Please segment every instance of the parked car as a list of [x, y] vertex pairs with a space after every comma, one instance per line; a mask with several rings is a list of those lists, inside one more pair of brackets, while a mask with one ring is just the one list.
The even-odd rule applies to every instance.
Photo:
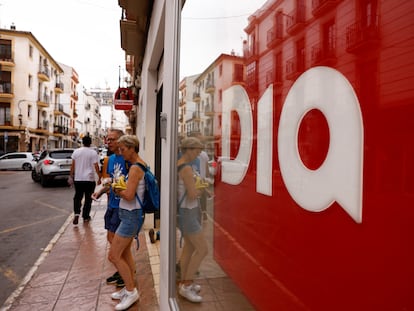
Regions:
[[36, 182], [40, 182], [42, 186], [45, 186], [51, 182], [55, 180], [67, 180], [69, 176], [71, 167], [72, 161], [71, 157], [74, 149], [62, 149], [46, 150], [42, 152], [37, 162], [32, 171], [32, 179]]
[[0, 157], [0, 170], [4, 170], [8, 169], [13, 170], [32, 170], [32, 169], [36, 163], [33, 154], [30, 152], [13, 152], [11, 153], [7, 153], [1, 156]]

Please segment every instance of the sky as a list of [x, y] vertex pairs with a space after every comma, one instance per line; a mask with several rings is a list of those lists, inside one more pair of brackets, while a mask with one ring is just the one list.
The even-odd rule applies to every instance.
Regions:
[[201, 73], [222, 53], [229, 54], [233, 51], [238, 55], [242, 56], [242, 43], [246, 36], [244, 29], [248, 24], [248, 18], [268, 0], [187, 0], [182, 11], [181, 34], [181, 47], [180, 51], [181, 57], [180, 78]]
[[[125, 69], [125, 54], [120, 45], [120, 32], [119, 23], [122, 11], [118, 4], [118, 0], [0, 0], [0, 28], [9, 28], [13, 22], [17, 30], [31, 32], [56, 61], [72, 67], [77, 71], [81, 85], [88, 89], [97, 87], [104, 88], [108, 87], [112, 90], [118, 89], [120, 79], [122, 86], [126, 86], [124, 81], [127, 76]], [[187, 76], [203, 72], [221, 53], [229, 53], [233, 50], [241, 56], [242, 42], [245, 37], [243, 29], [247, 26], [248, 17], [264, 4], [267, 0], [187, 0], [182, 13], [181, 56], [180, 76]]]
[[125, 54], [121, 47], [119, 21], [121, 17], [122, 10], [117, 0], [0, 0], [0, 28], [9, 28], [13, 22], [17, 30], [31, 32], [49, 53], [55, 61], [72, 67], [78, 72], [80, 83], [87, 88], [93, 88], [98, 87], [103, 88], [110, 87], [113, 91], [118, 87], [120, 75], [122, 80], [126, 77], [125, 66]]

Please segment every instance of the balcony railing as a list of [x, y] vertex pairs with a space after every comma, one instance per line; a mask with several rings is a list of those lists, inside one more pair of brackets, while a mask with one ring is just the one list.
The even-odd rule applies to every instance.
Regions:
[[268, 48], [272, 48], [283, 40], [283, 33], [281, 27], [276, 27], [276, 29], [272, 29], [267, 32], [267, 37], [266, 44]]
[[63, 134], [63, 135], [67, 135], [69, 131], [68, 132], [68, 127], [66, 127], [58, 125], [54, 125], [54, 133]]
[[49, 70], [48, 66], [40, 64], [39, 67], [38, 76], [41, 80], [45, 81], [49, 81], [50, 77], [50, 68]]
[[207, 80], [207, 82], [205, 88], [205, 92], [210, 93], [214, 92], [215, 88], [214, 82], [211, 79]]
[[0, 63], [10, 66], [14, 66], [14, 59], [13, 54], [11, 50], [11, 48], [0, 45], [0, 50], [2, 51], [0, 54]]
[[306, 11], [304, 5], [300, 5], [302, 6], [299, 6], [290, 13], [286, 18], [286, 31], [290, 34], [292, 34], [303, 28], [305, 24], [306, 19], [305, 16]]
[[305, 62], [303, 58], [300, 58], [295, 57], [288, 59], [286, 62], [286, 78], [289, 80], [293, 80], [297, 78], [300, 74], [304, 72], [305, 68]]
[[50, 96], [46, 94], [41, 94], [40, 96], [39, 94], [38, 101], [38, 105], [44, 107], [45, 107], [49, 106], [50, 102]]
[[12, 83], [10, 82], [0, 82], [0, 94], [13, 94], [13, 92]]
[[193, 95], [193, 101], [197, 102], [201, 100], [200, 95], [200, 93], [198, 92], [194, 92]]
[[210, 104], [205, 106], [204, 114], [207, 116], [214, 116], [214, 110], [212, 105]]
[[331, 65], [335, 64], [337, 60], [336, 55], [336, 49], [334, 45], [326, 47], [323, 47], [322, 44], [317, 44], [312, 47], [311, 54], [311, 62], [312, 66], [323, 65]]
[[64, 84], [61, 82], [56, 82], [55, 87], [55, 91], [60, 92], [58, 93], [62, 93], [64, 90]]
[[55, 110], [61, 112], [65, 111], [64, 110], [63, 104], [55, 104]]
[[200, 119], [200, 112], [198, 111], [194, 111], [192, 114], [192, 118], [197, 120]]
[[375, 18], [375, 23], [374, 21], [369, 25], [363, 25], [362, 22], [356, 22], [347, 27], [346, 32], [346, 47], [347, 51], [352, 53], [356, 53], [375, 47], [379, 44], [379, 29], [377, 21], [379, 19]]

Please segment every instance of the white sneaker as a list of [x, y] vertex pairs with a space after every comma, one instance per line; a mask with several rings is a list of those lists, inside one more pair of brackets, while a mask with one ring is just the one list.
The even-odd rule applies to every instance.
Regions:
[[133, 288], [135, 289], [131, 292], [128, 292], [126, 289], [124, 295], [121, 299], [120, 303], [115, 306], [115, 310], [123, 310], [127, 309], [136, 302], [139, 298], [139, 294], [136, 288]]
[[126, 291], [126, 287], [124, 287], [119, 291], [115, 292], [111, 294], [111, 298], [115, 300], [120, 300], [124, 296]]
[[199, 284], [193, 283], [192, 282], [191, 288], [194, 292], [198, 294], [201, 290], [201, 286]]
[[179, 287], [179, 294], [183, 297], [192, 302], [198, 303], [202, 301], [202, 297], [198, 295], [195, 291], [192, 290], [192, 285], [188, 286], [188, 287], [183, 284]]

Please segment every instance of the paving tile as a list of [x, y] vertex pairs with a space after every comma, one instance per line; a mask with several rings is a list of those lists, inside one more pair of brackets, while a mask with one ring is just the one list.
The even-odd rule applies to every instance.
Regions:
[[34, 288], [35, 287], [41, 287], [51, 285], [61, 285], [65, 282], [68, 272], [66, 271], [62, 271], [64, 272], [54, 272], [36, 273], [30, 282], [30, 286]]

